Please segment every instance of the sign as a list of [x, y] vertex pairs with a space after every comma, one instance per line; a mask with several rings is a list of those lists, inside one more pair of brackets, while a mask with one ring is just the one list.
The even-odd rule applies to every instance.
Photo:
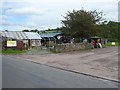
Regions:
[[112, 41], [112, 45], [115, 45], [117, 43], [113, 42]]
[[7, 47], [16, 47], [17, 45], [17, 41], [7, 41]]

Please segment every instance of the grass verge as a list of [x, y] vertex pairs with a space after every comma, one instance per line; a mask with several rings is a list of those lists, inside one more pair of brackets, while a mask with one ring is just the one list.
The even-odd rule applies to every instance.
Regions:
[[120, 46], [120, 43], [116, 42], [115, 41], [115, 45], [112, 45], [112, 42], [109, 42], [105, 45], [108, 46]]
[[62, 51], [58, 50], [50, 50], [50, 52], [55, 53], [62, 53]]
[[0, 50], [0, 54], [19, 54], [26, 53], [28, 51], [22, 50], [15, 50], [10, 49], [6, 50]]

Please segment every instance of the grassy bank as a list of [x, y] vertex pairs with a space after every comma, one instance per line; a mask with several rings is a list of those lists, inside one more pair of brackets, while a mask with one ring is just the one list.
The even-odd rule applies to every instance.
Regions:
[[0, 50], [0, 54], [21, 54], [27, 52], [23, 50], [15, 50], [9, 49], [7, 50]]
[[108, 46], [120, 46], [120, 43], [116, 42], [115, 41], [115, 45], [112, 45], [112, 42], [109, 42], [105, 45]]

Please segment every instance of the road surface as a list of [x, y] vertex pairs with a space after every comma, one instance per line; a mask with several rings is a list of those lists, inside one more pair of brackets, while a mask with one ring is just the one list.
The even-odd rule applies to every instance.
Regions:
[[2, 59], [2, 80], [3, 78], [2, 84], [2, 88], [117, 88], [117, 83], [109, 81], [96, 78], [95, 78], [88, 76], [78, 74], [62, 70], [61, 70], [38, 64], [37, 64], [30, 62], [19, 59], [14, 58], [9, 56], [3, 56]]
[[79, 51], [70, 52], [54, 54], [45, 54], [41, 55], [38, 51], [38, 54], [30, 55], [10, 55], [18, 58], [23, 58], [23, 60], [25, 59], [32, 62], [43, 64], [50, 66], [61, 68], [67, 70], [76, 71], [74, 72], [82, 73], [86, 74], [103, 78], [111, 80], [118, 81], [118, 47], [114, 46], [112, 47], [100, 48], [87, 50]]

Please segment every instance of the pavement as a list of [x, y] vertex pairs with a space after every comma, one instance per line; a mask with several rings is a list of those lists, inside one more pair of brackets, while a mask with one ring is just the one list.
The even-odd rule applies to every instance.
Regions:
[[94, 49], [82, 51], [70, 52], [66, 53], [54, 54], [42, 54], [26, 55], [14, 55], [13, 57], [24, 59], [31, 62], [42, 64], [55, 67], [58, 68], [66, 70], [68, 70], [76, 72], [83, 74], [91, 75], [94, 76], [102, 78], [109, 79], [107, 80], [119, 81], [118, 78], [118, 47], [114, 46], [113, 47], [109, 47], [103, 48]]
[[[4, 56], [3, 54], [2, 59], [2, 88], [36, 88], [111, 88], [111, 90], [118, 90], [118, 83], [102, 79], [92, 77], [80, 74], [70, 72], [63, 70], [58, 69], [56, 68], [52, 68], [44, 65], [32, 63], [32, 62], [25, 61], [25, 59], [17, 58], [9, 56]], [[114, 89], [115, 88], [117, 89]]]

